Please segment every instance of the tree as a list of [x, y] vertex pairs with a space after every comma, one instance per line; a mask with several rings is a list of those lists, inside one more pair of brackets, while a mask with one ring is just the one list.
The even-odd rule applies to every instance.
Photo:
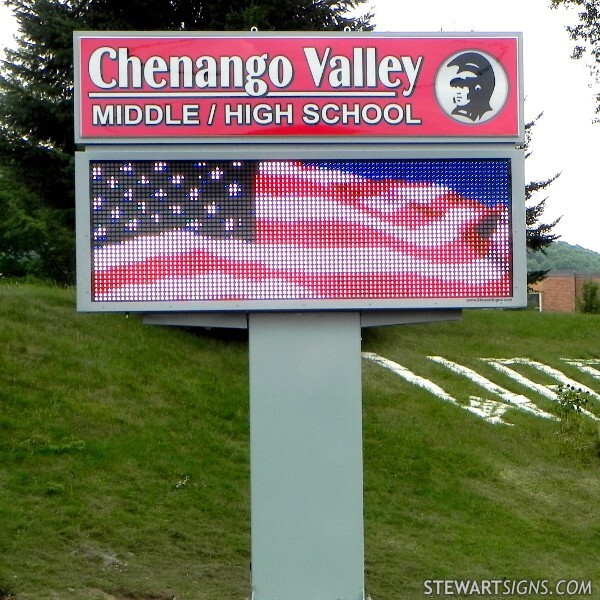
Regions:
[[[566, 27], [571, 38], [576, 44], [573, 50], [572, 58], [579, 59], [583, 57], [590, 57], [592, 62], [590, 65], [591, 74], [595, 79], [596, 83], [600, 83], [600, 5], [598, 0], [550, 0], [552, 8], [558, 8], [559, 6], [574, 7], [578, 9], [579, 24]], [[596, 112], [600, 114], [600, 93], [596, 95], [597, 105]]]
[[[529, 182], [525, 188], [526, 214], [526, 245], [528, 253], [539, 252], [545, 253], [545, 249], [560, 237], [551, 232], [560, 220], [560, 218], [550, 223], [544, 223], [540, 221], [546, 206], [547, 197], [536, 203], [531, 203], [536, 193], [545, 189], [561, 175], [559, 173], [547, 179]], [[525, 125], [525, 159], [531, 155], [530, 147], [533, 128], [542, 115], [541, 114]], [[544, 279], [549, 271], [546, 270], [530, 270], [527, 275], [527, 282], [529, 286]]]
[[588, 279], [583, 282], [581, 297], [576, 299], [576, 307], [579, 312], [591, 314], [596, 314], [600, 313], [600, 284], [594, 280]]
[[2, 168], [0, 172], [0, 228], [0, 277], [26, 277], [31, 276], [61, 282], [67, 282], [74, 267], [74, 257], [72, 251], [72, 231], [61, 224], [55, 211], [40, 206], [27, 189], [12, 178], [7, 170]]
[[[13, 10], [21, 33], [16, 48], [7, 52], [0, 71], [0, 163], [5, 169], [5, 181], [11, 179], [27, 193], [3, 207], [14, 214], [14, 223], [25, 217], [36, 225], [38, 234], [26, 236], [30, 246], [23, 240], [17, 253], [21, 257], [16, 261], [9, 261], [15, 268], [31, 259], [46, 256], [54, 263], [47, 275], [63, 283], [72, 283], [74, 279], [74, 140], [72, 31], [77, 30], [248, 30], [253, 26], [265, 30], [370, 30], [371, 13], [356, 17], [349, 16], [351, 11], [359, 7], [368, 0], [171, 0], [167, 2], [159, 0], [4, 0]], [[15, 249], [0, 236], [0, 256], [14, 256]]]

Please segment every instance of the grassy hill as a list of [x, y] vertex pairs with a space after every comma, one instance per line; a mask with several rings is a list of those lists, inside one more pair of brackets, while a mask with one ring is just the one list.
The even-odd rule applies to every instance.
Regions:
[[[0, 284], [0, 597], [22, 600], [161, 600], [169, 598], [201, 600], [240, 600], [249, 596], [248, 355], [245, 337], [144, 326], [136, 317], [76, 314], [72, 290]], [[511, 409], [502, 418], [512, 425], [492, 425], [460, 407], [473, 395], [494, 399], [480, 387], [426, 357], [436, 354], [472, 369], [514, 393], [523, 394], [544, 410], [556, 413], [557, 404], [505, 376], [480, 358], [526, 357], [554, 367], [600, 393], [600, 382], [561, 359], [600, 359], [600, 320], [597, 316], [487, 310], [466, 312], [463, 321], [364, 330], [362, 350], [383, 356], [438, 384], [459, 402], [455, 406], [368, 360], [363, 361], [366, 557], [366, 587], [373, 600], [406, 600], [425, 596], [425, 581], [447, 579], [548, 580], [550, 586], [563, 579], [591, 581], [593, 598], [600, 598], [600, 465], [597, 422], [578, 414], [562, 420], [545, 419]], [[524, 364], [521, 373], [548, 386], [553, 378]], [[592, 398], [587, 408], [600, 416], [600, 403]]]

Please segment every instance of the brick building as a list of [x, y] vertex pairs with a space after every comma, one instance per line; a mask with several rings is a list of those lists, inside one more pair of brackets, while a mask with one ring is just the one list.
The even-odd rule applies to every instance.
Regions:
[[530, 297], [535, 303], [539, 305], [539, 310], [547, 312], [574, 312], [576, 309], [576, 299], [581, 298], [583, 283], [587, 280], [592, 280], [600, 284], [600, 272], [591, 272], [585, 273], [566, 270], [550, 271], [544, 280], [532, 286]]

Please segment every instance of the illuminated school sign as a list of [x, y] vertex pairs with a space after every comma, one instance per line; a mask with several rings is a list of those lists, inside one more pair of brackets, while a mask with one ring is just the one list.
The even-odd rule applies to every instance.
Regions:
[[453, 319], [465, 307], [519, 307], [526, 303], [525, 227], [522, 102], [520, 35], [231, 34], [75, 32], [75, 141], [86, 148], [76, 154], [77, 310], [149, 313], [149, 323], [248, 326], [251, 418], [252, 594], [254, 598], [364, 598], [364, 561], [360, 335], [361, 325]]
[[523, 139], [520, 55], [521, 37], [517, 34], [431, 35], [323, 34], [277, 34], [137, 33], [83, 32], [75, 34], [76, 136], [78, 143], [153, 142], [195, 142], [201, 137], [213, 140], [234, 137], [249, 140], [319, 137], [348, 139], [356, 136], [384, 141], [448, 141], [457, 140], [514, 141]]

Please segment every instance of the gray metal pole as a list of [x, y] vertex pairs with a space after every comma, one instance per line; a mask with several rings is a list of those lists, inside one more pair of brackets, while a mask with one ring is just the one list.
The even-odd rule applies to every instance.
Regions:
[[249, 318], [250, 365], [252, 587], [254, 600], [364, 600], [364, 551], [360, 316], [358, 312], [346, 313], [308, 312], [304, 313], [252, 313]]

